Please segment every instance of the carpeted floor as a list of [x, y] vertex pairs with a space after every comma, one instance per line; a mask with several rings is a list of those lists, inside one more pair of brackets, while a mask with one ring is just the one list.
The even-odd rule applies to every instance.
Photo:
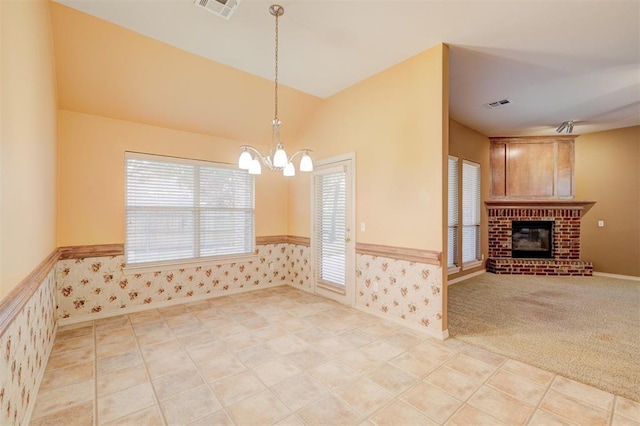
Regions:
[[497, 275], [486, 273], [448, 287], [448, 320], [450, 336], [470, 344], [496, 352], [561, 375], [640, 402], [640, 282], [604, 277], [548, 277]]

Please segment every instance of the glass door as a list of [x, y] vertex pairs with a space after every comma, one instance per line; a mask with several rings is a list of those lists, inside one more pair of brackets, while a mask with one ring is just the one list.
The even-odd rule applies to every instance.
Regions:
[[353, 191], [352, 158], [342, 160], [322, 162], [316, 166], [313, 177], [313, 194], [312, 247], [313, 251], [315, 292], [324, 296], [352, 306], [355, 302], [354, 279], [354, 253], [355, 245], [353, 227]]

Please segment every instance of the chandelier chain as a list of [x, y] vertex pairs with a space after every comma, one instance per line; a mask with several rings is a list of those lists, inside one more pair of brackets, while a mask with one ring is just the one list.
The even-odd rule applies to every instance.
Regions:
[[275, 93], [275, 112], [274, 121], [278, 121], [278, 64], [279, 42], [279, 28], [278, 24], [279, 20], [279, 14], [280, 13], [276, 12], [275, 17], [275, 77], [274, 81]]

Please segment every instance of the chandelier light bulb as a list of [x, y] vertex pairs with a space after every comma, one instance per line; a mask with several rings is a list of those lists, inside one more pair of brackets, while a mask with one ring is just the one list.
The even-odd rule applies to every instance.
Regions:
[[281, 143], [278, 143], [273, 159], [273, 166], [277, 168], [283, 168], [287, 166], [289, 162], [288, 159], [287, 155]]
[[239, 168], [243, 170], [249, 170], [253, 159], [251, 155], [247, 150], [243, 150], [239, 158], [238, 165]]
[[295, 176], [295, 166], [293, 165], [294, 164], [290, 162], [284, 167], [283, 171], [283, 175], [288, 177]]
[[306, 150], [300, 162], [300, 171], [305, 172], [309, 172], [313, 171], [313, 164], [312, 160], [307, 151]]
[[248, 173], [254, 175], [260, 175], [261, 173], [261, 165], [259, 160], [254, 158], [251, 162], [250, 168], [248, 169]]

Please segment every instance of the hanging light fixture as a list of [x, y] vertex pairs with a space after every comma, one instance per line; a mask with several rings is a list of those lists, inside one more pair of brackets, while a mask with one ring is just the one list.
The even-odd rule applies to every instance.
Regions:
[[275, 113], [272, 122], [272, 148], [267, 156], [262, 155], [256, 148], [246, 145], [241, 146], [242, 151], [238, 163], [239, 168], [246, 170], [251, 174], [261, 174], [263, 164], [271, 170], [278, 171], [282, 171], [284, 176], [295, 176], [295, 167], [292, 160], [298, 155], [303, 154], [299, 166], [301, 172], [308, 172], [313, 171], [313, 163], [309, 154], [310, 150], [306, 149], [297, 151], [289, 157], [286, 152], [280, 138], [280, 128], [281, 122], [278, 115], [278, 18], [284, 14], [284, 8], [279, 5], [275, 4], [270, 6], [269, 11], [275, 18], [275, 66], [274, 95]]

